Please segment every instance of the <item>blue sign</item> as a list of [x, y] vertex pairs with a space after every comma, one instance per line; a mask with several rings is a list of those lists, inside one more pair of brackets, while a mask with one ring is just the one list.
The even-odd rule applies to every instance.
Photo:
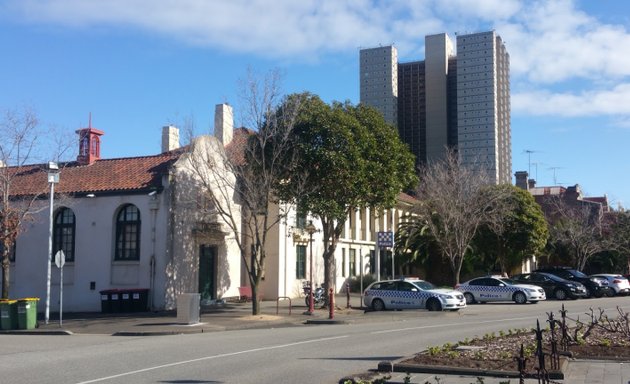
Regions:
[[380, 247], [393, 247], [393, 232], [378, 232], [377, 235], [377, 245]]

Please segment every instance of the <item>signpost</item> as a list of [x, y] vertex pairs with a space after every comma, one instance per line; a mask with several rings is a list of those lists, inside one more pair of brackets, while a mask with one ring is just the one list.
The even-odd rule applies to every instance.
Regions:
[[[392, 262], [392, 279], [395, 278], [394, 259], [394, 249], [393, 251], [394, 239], [393, 232], [389, 231], [384, 232], [377, 232], [377, 244], [379, 249], [386, 248], [384, 247], [391, 248]], [[377, 266], [378, 275], [380, 275], [380, 259]]]
[[55, 262], [56, 266], [60, 269], [60, 294], [59, 317], [59, 322], [60, 328], [62, 325], [62, 316], [63, 294], [63, 267], [65, 263], [65, 255], [62, 249], [55, 253]]

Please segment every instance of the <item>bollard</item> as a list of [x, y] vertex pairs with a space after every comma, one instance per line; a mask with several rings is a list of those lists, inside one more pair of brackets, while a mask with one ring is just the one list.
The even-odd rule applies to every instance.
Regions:
[[330, 288], [329, 293], [329, 319], [333, 319], [334, 317], [334, 293], [332, 288]]
[[350, 302], [350, 285], [347, 281], [346, 285], [347, 303], [346, 309], [347, 308], [349, 309], [351, 307]]

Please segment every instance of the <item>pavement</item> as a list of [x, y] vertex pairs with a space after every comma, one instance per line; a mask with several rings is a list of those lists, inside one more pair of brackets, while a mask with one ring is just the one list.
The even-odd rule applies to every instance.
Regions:
[[[220, 332], [229, 330], [302, 326], [307, 323], [316, 326], [373, 321], [373, 317], [365, 316], [365, 310], [359, 306], [360, 300], [358, 296], [351, 298], [351, 303], [356, 305], [348, 307], [348, 302], [346, 296], [337, 296], [336, 301], [337, 308], [331, 319], [328, 310], [318, 309], [309, 315], [302, 299], [276, 301], [261, 301], [261, 313], [255, 316], [251, 315], [251, 303], [230, 302], [218, 303], [201, 308], [199, 322], [190, 324], [179, 322], [176, 311], [124, 313], [64, 313], [61, 322], [57, 313], [51, 314], [48, 324], [39, 318], [38, 328], [31, 330], [0, 331], [0, 335], [9, 333], [14, 334], [63, 335], [86, 334], [99, 334], [117, 336], [154, 336], [190, 333]], [[564, 370], [564, 379], [550, 382], [576, 384], [630, 384], [630, 362], [582, 360], [570, 360]], [[385, 378], [385, 383], [458, 384], [493, 384], [520, 383], [518, 378], [478, 377], [474, 375], [464, 375], [453, 370], [445, 373], [410, 373], [402, 372], [380, 373], [374, 378]], [[538, 379], [526, 379], [522, 382], [529, 384], [539, 383]]]

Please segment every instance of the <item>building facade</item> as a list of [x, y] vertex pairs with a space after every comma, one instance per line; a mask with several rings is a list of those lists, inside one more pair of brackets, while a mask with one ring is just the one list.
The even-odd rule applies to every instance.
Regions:
[[[425, 36], [425, 60], [397, 64], [397, 71], [386, 70], [390, 58], [397, 57], [396, 47], [391, 46], [360, 50], [360, 101], [376, 108], [385, 116], [391, 109], [388, 104], [397, 97], [397, 117], [385, 120], [397, 126], [401, 137], [410, 147], [416, 158], [417, 166], [441, 159], [447, 146], [457, 149], [463, 164], [478, 167], [488, 172], [494, 183], [511, 183], [510, 85], [509, 80], [509, 55], [501, 39], [494, 31], [456, 36], [457, 53], [451, 40], [446, 34]], [[397, 85], [397, 91], [388, 92], [391, 85]], [[375, 90], [382, 90], [379, 99]], [[375, 64], [381, 62], [382, 68]], [[397, 80], [393, 79], [397, 72]]]

